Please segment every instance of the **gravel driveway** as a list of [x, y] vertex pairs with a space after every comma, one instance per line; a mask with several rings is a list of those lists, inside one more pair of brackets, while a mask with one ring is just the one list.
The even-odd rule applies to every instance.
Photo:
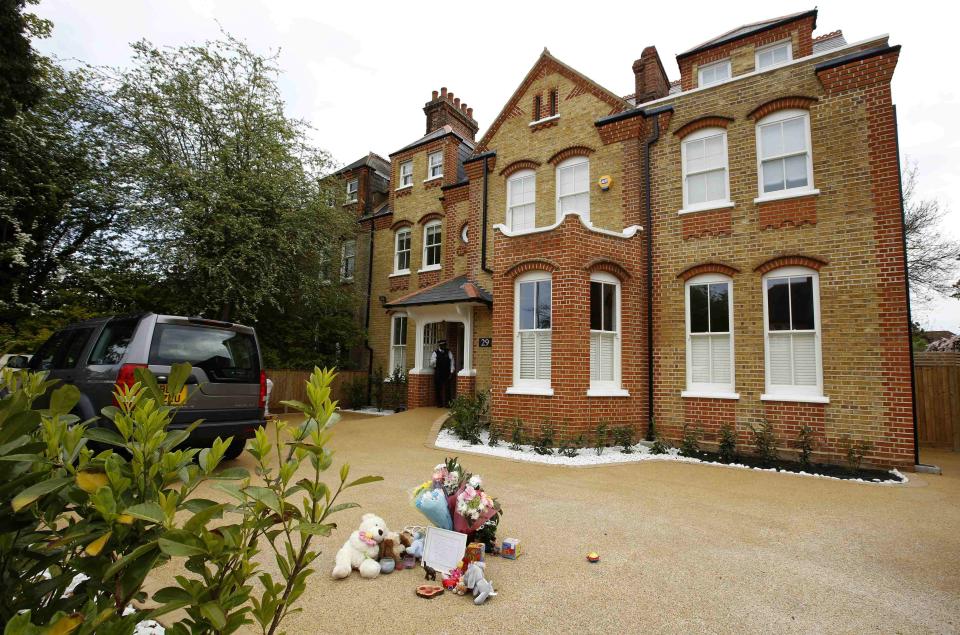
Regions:
[[[944, 476], [912, 474], [906, 486], [878, 486], [688, 464], [653, 462], [585, 468], [563, 468], [462, 454], [464, 467], [483, 476], [486, 491], [500, 499], [505, 511], [499, 536], [520, 538], [525, 552], [518, 561], [488, 558], [487, 574], [500, 594], [478, 608], [466, 598], [447, 594], [429, 601], [415, 597], [414, 588], [423, 580], [418, 571], [401, 571], [370, 581], [354, 576], [337, 582], [329, 578], [335, 552], [366, 510], [380, 514], [393, 529], [425, 521], [408, 503], [408, 490], [425, 479], [445, 454], [424, 443], [440, 409], [421, 409], [388, 417], [345, 415], [334, 436], [335, 467], [348, 460], [353, 475], [380, 474], [387, 480], [350, 491], [362, 507], [336, 516], [340, 527], [326, 542], [299, 612], [283, 624], [287, 633], [668, 632], [820, 632], [939, 633], [960, 631], [960, 454], [927, 452], [923, 460], [943, 466]], [[165, 586], [177, 567], [171, 562], [150, 587]], [[585, 553], [598, 550], [602, 562], [589, 565]], [[244, 456], [237, 463], [251, 467]]]

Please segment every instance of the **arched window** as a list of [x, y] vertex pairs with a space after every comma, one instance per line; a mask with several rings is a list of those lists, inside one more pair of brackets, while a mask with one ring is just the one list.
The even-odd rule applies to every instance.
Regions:
[[621, 338], [620, 281], [613, 275], [603, 272], [591, 273], [590, 286], [590, 392], [596, 395], [621, 390]]
[[408, 228], [402, 228], [397, 231], [395, 235], [395, 252], [394, 273], [400, 274], [403, 273], [409, 273], [410, 269], [411, 245], [411, 230]]
[[756, 128], [759, 195], [759, 199], [773, 199], [802, 194], [806, 192], [814, 193], [809, 112], [804, 110], [788, 109], [775, 112], [758, 121]]
[[686, 326], [686, 369], [687, 389], [682, 396], [696, 397], [737, 398], [735, 391], [732, 279], [722, 274], [709, 273], [691, 277], [685, 284]]
[[520, 231], [534, 229], [536, 225], [535, 216], [535, 172], [531, 170], [520, 170], [510, 176], [507, 182], [507, 225], [511, 231]]
[[727, 136], [726, 130], [722, 128], [705, 128], [692, 133], [684, 138], [681, 147], [683, 179], [683, 211], [692, 211], [715, 208], [730, 203], [729, 190]]
[[590, 214], [590, 188], [589, 159], [584, 156], [575, 156], [558, 164], [556, 171], [557, 209], [557, 221], [561, 220], [564, 214], [570, 212], [579, 212], [585, 220], [589, 220]]
[[803, 267], [784, 267], [771, 271], [762, 277], [765, 345], [766, 389], [763, 399], [775, 400], [781, 399], [822, 402], [828, 401], [823, 395], [820, 331], [819, 278], [817, 271]]
[[423, 260], [422, 269], [428, 270], [433, 269], [437, 269], [441, 268], [442, 224], [440, 220], [427, 223], [424, 227], [423, 256]]
[[406, 314], [396, 314], [392, 317], [390, 366], [391, 372], [398, 369], [405, 373], [407, 369], [406, 358], [407, 330], [408, 319]]
[[551, 274], [543, 271], [533, 271], [521, 275], [516, 279], [514, 300], [515, 308], [514, 383], [511, 392], [550, 394], [552, 334], [552, 283]]

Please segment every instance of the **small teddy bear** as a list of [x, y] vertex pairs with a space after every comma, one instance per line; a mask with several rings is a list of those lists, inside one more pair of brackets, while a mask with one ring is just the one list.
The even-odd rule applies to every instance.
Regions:
[[487, 581], [484, 576], [485, 562], [471, 562], [467, 569], [462, 581], [467, 588], [472, 590], [474, 597], [474, 604], [481, 605], [490, 597], [497, 595], [494, 589], [491, 581]]

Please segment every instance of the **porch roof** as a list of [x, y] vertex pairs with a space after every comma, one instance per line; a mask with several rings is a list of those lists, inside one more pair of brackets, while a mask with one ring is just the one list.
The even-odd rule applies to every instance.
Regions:
[[478, 302], [491, 306], [493, 301], [492, 294], [471, 280], [465, 274], [441, 282], [426, 288], [416, 291], [384, 305], [386, 309], [390, 308], [469, 302]]

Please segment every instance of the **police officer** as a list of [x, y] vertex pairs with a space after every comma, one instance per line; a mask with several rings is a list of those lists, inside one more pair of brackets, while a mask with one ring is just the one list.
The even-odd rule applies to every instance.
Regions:
[[435, 402], [438, 407], [446, 407], [450, 399], [449, 393], [451, 373], [455, 367], [453, 353], [448, 350], [446, 340], [439, 340], [437, 348], [433, 352], [431, 356], [430, 365], [434, 370], [434, 376]]

